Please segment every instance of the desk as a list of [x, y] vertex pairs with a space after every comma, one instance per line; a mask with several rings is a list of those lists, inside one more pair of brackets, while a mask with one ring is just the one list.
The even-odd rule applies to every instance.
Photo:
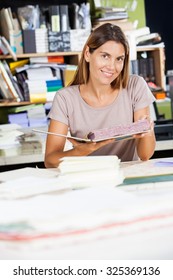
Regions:
[[173, 150], [173, 138], [172, 140], [168, 140], [156, 141], [156, 147], [155, 151], [160, 151], [169, 150]]
[[[33, 154], [25, 154], [19, 153], [15, 155], [11, 156], [0, 156], [0, 166], [4, 166], [4, 169], [8, 170], [8, 166], [12, 166], [11, 170], [12, 169], [14, 169], [18, 167], [15, 165], [22, 165], [22, 164], [26, 166], [32, 163], [34, 167], [34, 165], [37, 165], [37, 163], [41, 163], [42, 164], [44, 160], [44, 156], [45, 144], [43, 144], [42, 152], [41, 153], [37, 153], [37, 151], [33, 152]], [[163, 140], [161, 141], [157, 141], [156, 143], [156, 147], [155, 151], [157, 155], [158, 158], [160, 153], [168, 151], [173, 150], [173, 140]], [[70, 144], [68, 142], [66, 148], [67, 150], [70, 146]], [[168, 156], [172, 156], [170, 153]], [[6, 169], [5, 167], [6, 165]]]
[[[84, 260], [99, 259], [97, 260], [110, 259], [114, 260], [153, 259], [173, 259], [173, 182], [164, 182], [160, 183], [155, 183], [121, 186], [111, 188], [101, 187], [103, 188], [94, 187], [77, 190], [67, 190], [46, 194], [30, 196], [24, 199], [19, 199], [3, 200], [0, 195], [0, 225], [6, 222], [10, 222], [9, 217], [13, 217], [13, 226], [16, 221], [21, 228], [26, 227], [30, 236], [29, 239], [22, 230], [24, 239], [14, 240], [2, 240], [4, 235], [0, 234], [0, 259], [51, 259]], [[120, 166], [124, 173], [125, 177], [131, 177], [137, 174], [141, 175], [151, 175], [155, 173], [170, 174], [173, 170], [172, 166], [159, 165], [160, 159], [153, 159], [146, 162], [131, 162], [121, 163]], [[25, 176], [32, 175], [32, 176], [38, 172], [43, 184], [47, 182], [49, 184], [49, 179], [56, 179], [58, 169], [34, 169], [28, 168], [24, 169], [0, 173], [0, 180], [15, 182], [18, 177], [25, 180]], [[32, 238], [32, 227], [37, 227], [39, 223], [40, 233], [46, 229], [45, 238]], [[23, 222], [23, 224], [19, 223], [18, 216]], [[39, 188], [44, 186], [38, 184]], [[28, 225], [33, 226], [28, 229]]]

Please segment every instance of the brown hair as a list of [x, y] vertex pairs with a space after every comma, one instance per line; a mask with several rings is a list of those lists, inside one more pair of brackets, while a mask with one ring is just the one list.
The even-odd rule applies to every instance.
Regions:
[[129, 47], [128, 42], [125, 35], [121, 29], [121, 28], [115, 25], [109, 24], [111, 23], [106, 23], [93, 30], [90, 35], [84, 46], [81, 56], [81, 58], [75, 75], [73, 81], [72, 79], [71, 85], [86, 84], [88, 81], [90, 72], [89, 71], [89, 63], [87, 62], [86, 61], [84, 56], [87, 45], [89, 48], [89, 52], [92, 53], [98, 48], [102, 45], [108, 41], [115, 41], [116, 43], [120, 43], [124, 46], [125, 52], [125, 56], [124, 65], [122, 70], [120, 74], [111, 84], [112, 88], [117, 89], [121, 88], [121, 87], [125, 88], [126, 87], [129, 76]]

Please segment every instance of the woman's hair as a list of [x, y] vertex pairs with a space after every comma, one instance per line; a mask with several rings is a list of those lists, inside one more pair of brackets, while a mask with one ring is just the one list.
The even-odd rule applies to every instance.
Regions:
[[125, 35], [121, 29], [121, 28], [115, 25], [109, 24], [111, 23], [106, 23], [97, 28], [92, 31], [88, 39], [85, 44], [82, 52], [80, 61], [75, 75], [74, 78], [70, 84], [72, 85], [85, 84], [88, 82], [90, 73], [89, 68], [89, 63], [85, 61], [85, 56], [84, 56], [87, 45], [89, 48], [89, 52], [92, 53], [98, 48], [108, 41], [114, 41], [114, 42], [122, 44], [124, 46], [125, 54], [124, 66], [120, 74], [111, 84], [112, 88], [117, 89], [121, 88], [121, 87], [125, 88], [126, 87], [129, 76], [129, 47], [128, 42]]

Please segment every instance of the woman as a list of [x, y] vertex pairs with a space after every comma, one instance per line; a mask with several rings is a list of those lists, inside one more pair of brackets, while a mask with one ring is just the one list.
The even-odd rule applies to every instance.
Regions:
[[[155, 100], [146, 83], [142, 77], [135, 75], [129, 75], [129, 48], [127, 40], [121, 29], [117, 26], [107, 23], [94, 30], [90, 35], [83, 49], [77, 72], [71, 85], [58, 91], [54, 99], [49, 115], [50, 119], [49, 132], [67, 135], [69, 130], [72, 136], [83, 138], [92, 130], [110, 127], [120, 124], [128, 124], [146, 118], [150, 119], [150, 113], [149, 106]], [[58, 166], [60, 158], [67, 156], [110, 155], [117, 155], [123, 161], [138, 160], [136, 159], [147, 160], [153, 155], [155, 147], [155, 137], [153, 129], [153, 122], [151, 122], [151, 131], [145, 134], [136, 135], [130, 140], [123, 141], [107, 140], [99, 142], [84, 143], [80, 143], [73, 139], [69, 139], [73, 146], [70, 150], [64, 152], [65, 141], [64, 137], [52, 135], [47, 136], [45, 159], [45, 164], [46, 168]]]

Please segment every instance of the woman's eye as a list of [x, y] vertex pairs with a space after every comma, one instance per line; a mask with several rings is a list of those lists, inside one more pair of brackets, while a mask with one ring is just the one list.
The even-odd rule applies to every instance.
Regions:
[[103, 54], [103, 56], [102, 54], [103, 58], [108, 59], [109, 58], [107, 54]]
[[122, 62], [124, 61], [124, 57], [121, 57], [117, 58], [117, 61]]

